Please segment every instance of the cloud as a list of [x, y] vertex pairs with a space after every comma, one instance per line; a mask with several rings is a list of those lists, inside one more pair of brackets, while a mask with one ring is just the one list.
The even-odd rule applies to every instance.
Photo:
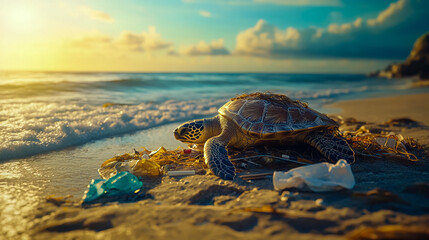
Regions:
[[403, 10], [406, 4], [409, 5], [406, 7], [409, 7], [411, 3], [412, 2], [401, 0], [400, 1], [393, 3], [391, 3], [389, 7], [385, 10], [380, 13], [375, 19], [370, 19], [367, 21], [369, 26], [374, 26], [378, 24], [380, 24], [384, 22], [390, 18]]
[[96, 34], [93, 34], [77, 37], [73, 39], [67, 41], [67, 46], [81, 48], [90, 48], [103, 46], [104, 47], [109, 45], [113, 42], [113, 38], [109, 36], [103, 35], [99, 33], [94, 33]]
[[142, 44], [144, 49], [149, 50], [155, 50], [164, 49], [170, 46], [172, 44], [171, 43], [166, 41], [161, 38], [160, 34], [156, 32], [156, 28], [153, 26], [149, 26], [149, 31], [147, 32], [142, 32], [141, 35], [143, 36], [144, 40], [144, 42]]
[[131, 51], [152, 51], [156, 50], [165, 49], [171, 46], [172, 44], [162, 39], [159, 33], [156, 32], [156, 28], [152, 26], [149, 26], [149, 30], [147, 32], [135, 33], [127, 31], [122, 32], [119, 36], [115, 38], [98, 33], [89, 35], [81, 36], [68, 41], [69, 46], [83, 48], [90, 48], [99, 47], [103, 48], [108, 47], [126, 50]]
[[267, 5], [274, 5], [297, 6], [342, 6], [342, 1], [340, 0], [183, 0], [183, 2], [188, 3], [214, 3], [218, 4], [239, 5], [264, 4]]
[[179, 52], [183, 55], [193, 56], [214, 55], [228, 55], [229, 51], [225, 48], [223, 39], [217, 39], [219, 40], [214, 40], [209, 44], [204, 41], [200, 41], [197, 45], [183, 46], [181, 47]]
[[138, 33], [134, 33], [126, 31], [123, 31], [116, 40], [115, 42], [118, 47], [129, 50], [134, 51], [144, 51], [143, 44], [145, 40], [145, 39], [142, 34]]
[[83, 13], [84, 13], [91, 18], [96, 20], [105, 22], [110, 23], [114, 22], [114, 19], [108, 14], [104, 12], [92, 9], [86, 6], [84, 6], [81, 8]]
[[426, 22], [421, 20], [427, 19], [429, 1], [399, 0], [380, 13], [373, 19], [366, 19], [358, 18], [353, 22], [342, 24], [332, 24], [325, 28], [318, 28], [312, 27], [301, 29], [290, 27], [283, 30], [262, 20], [257, 21], [256, 25], [239, 33], [236, 38], [236, 46], [234, 54], [276, 58], [286, 58], [309, 57], [324, 58], [328, 57], [337, 58], [385, 59], [401, 59], [407, 56], [415, 39], [422, 34], [429, 30]]
[[239, 33], [237, 37], [235, 53], [245, 55], [252, 55], [261, 56], [270, 55], [271, 51], [276, 49], [291, 48], [296, 48], [301, 36], [297, 29], [293, 28], [289, 28], [284, 31], [278, 29], [272, 25], [268, 24], [265, 20], [259, 20], [255, 26], [240, 33]]
[[172, 47], [170, 47], [167, 51], [167, 55], [174, 56], [179, 56], [179, 55], [176, 50]]
[[206, 17], [211, 17], [211, 13], [207, 11], [203, 10], [200, 10], [199, 13], [201, 16]]

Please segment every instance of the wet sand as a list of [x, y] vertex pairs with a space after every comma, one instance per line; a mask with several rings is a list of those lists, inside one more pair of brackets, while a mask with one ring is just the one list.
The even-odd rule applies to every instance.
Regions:
[[[59, 207], [48, 203], [41, 205], [37, 214], [31, 215], [33, 226], [29, 233], [32, 239], [118, 239], [127, 237], [133, 239], [285, 239], [365, 239], [356, 237], [357, 232], [385, 226], [405, 226], [405, 236], [412, 237], [412, 231], [421, 233], [423, 237], [429, 237], [429, 208], [427, 204], [429, 200], [429, 164], [427, 157], [416, 164], [382, 160], [374, 161], [358, 161], [351, 166], [356, 179], [356, 185], [352, 190], [326, 193], [318, 193], [294, 191], [273, 191], [272, 179], [244, 181], [239, 178], [233, 181], [225, 181], [211, 175], [198, 175], [180, 178], [164, 177], [154, 180], [143, 180], [147, 190], [147, 198], [136, 203], [114, 204], [83, 209], [74, 203], [65, 203]], [[429, 108], [429, 94], [420, 94], [385, 98], [340, 102], [328, 107], [343, 108], [341, 115], [365, 121], [369, 128], [375, 128], [392, 118], [401, 117], [408, 117], [417, 121], [419, 125], [407, 126], [383, 126], [384, 130], [400, 133], [406, 137], [415, 137], [427, 147], [429, 143]], [[362, 123], [346, 126], [350, 128], [358, 128]], [[399, 236], [398, 232], [393, 236]]]

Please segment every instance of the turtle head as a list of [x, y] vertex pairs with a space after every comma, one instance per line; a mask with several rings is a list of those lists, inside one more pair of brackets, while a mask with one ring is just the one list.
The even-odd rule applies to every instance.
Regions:
[[204, 124], [204, 119], [199, 119], [201, 120], [194, 120], [186, 122], [181, 125], [174, 130], [174, 135], [177, 140], [188, 143], [204, 143], [206, 139], [202, 139], [203, 134], [205, 129]]
[[203, 144], [207, 140], [212, 137], [220, 133], [220, 127], [219, 122], [216, 117], [211, 119], [202, 119], [189, 121], [184, 123], [178, 127], [174, 131], [174, 135], [177, 140], [187, 143]]

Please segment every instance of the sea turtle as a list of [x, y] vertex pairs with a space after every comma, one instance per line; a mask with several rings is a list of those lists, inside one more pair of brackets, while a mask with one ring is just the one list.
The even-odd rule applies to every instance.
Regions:
[[224, 179], [232, 180], [235, 176], [235, 168], [228, 157], [226, 147], [231, 147], [241, 149], [251, 146], [266, 144], [287, 144], [293, 142], [304, 142], [314, 147], [330, 161], [335, 162], [340, 159], [344, 159], [350, 163], [354, 162], [354, 152], [345, 139], [338, 134], [338, 124], [327, 116], [312, 109], [302, 102], [292, 100], [284, 95], [268, 93], [252, 93], [243, 95], [233, 98], [218, 110], [218, 116], [185, 122], [174, 130], [174, 135], [176, 139], [187, 143], [204, 144], [204, 155], [206, 163], [214, 174]]

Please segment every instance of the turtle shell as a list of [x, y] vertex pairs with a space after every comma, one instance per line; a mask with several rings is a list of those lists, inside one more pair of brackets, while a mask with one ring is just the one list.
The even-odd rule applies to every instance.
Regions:
[[218, 110], [219, 114], [233, 121], [243, 132], [256, 137], [265, 138], [275, 138], [292, 132], [317, 128], [324, 128], [339, 126], [336, 122], [325, 115], [318, 112], [310, 108], [305, 104], [298, 101], [294, 101], [288, 98], [284, 95], [258, 93], [256, 94], [245, 95], [232, 99]]

